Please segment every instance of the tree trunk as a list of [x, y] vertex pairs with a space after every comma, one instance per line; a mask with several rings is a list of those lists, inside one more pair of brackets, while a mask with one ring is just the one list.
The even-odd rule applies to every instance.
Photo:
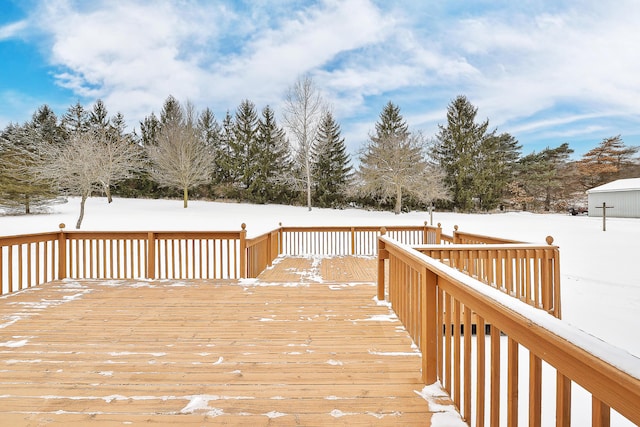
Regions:
[[85, 203], [88, 197], [88, 195], [86, 194], [82, 194], [80, 208], [80, 212], [76, 225], [76, 229], [80, 229], [82, 221], [83, 221], [85, 207]]
[[112, 196], [110, 191], [110, 187], [108, 184], [104, 184], [103, 186], [106, 197], [107, 197], [108, 203], [112, 203]]
[[396, 184], [396, 197], [394, 213], [398, 216], [401, 212], [402, 204], [402, 188], [400, 185]]
[[183, 189], [183, 207], [186, 208], [188, 207], [188, 188], [185, 186]]
[[307, 201], [308, 211], [312, 211], [311, 190], [311, 167], [308, 160], [307, 159], [306, 175], [307, 197]]
[[27, 214], [27, 215], [31, 213], [30, 204], [30, 198], [27, 194], [25, 197], [25, 214]]

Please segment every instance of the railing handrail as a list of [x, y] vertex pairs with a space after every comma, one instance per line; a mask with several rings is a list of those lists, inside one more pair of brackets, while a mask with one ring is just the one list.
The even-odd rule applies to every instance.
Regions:
[[515, 240], [510, 239], [498, 238], [497, 237], [479, 234], [461, 231], [459, 231], [458, 226], [454, 226], [454, 230], [452, 238], [455, 244], [459, 244], [461, 239], [473, 240], [479, 242], [487, 244], [502, 244], [523, 243], [523, 242]]
[[[422, 282], [425, 286], [444, 290], [462, 304], [477, 313], [517, 342], [528, 348], [531, 352], [554, 367], [558, 372], [579, 384], [600, 401], [613, 408], [633, 422], [640, 424], [640, 362], [638, 358], [624, 351], [597, 339], [573, 326], [551, 316], [542, 310], [530, 306], [480, 282], [461, 272], [423, 254], [386, 236], [381, 236], [379, 240], [385, 252], [381, 255], [394, 255], [417, 269], [421, 269], [434, 275], [433, 281], [426, 277]], [[435, 329], [420, 332], [425, 342], [422, 347], [424, 359], [433, 362], [437, 359], [438, 336], [442, 334]], [[433, 366], [426, 370], [425, 382], [432, 383], [439, 380]], [[435, 316], [437, 313], [423, 313], [424, 317]], [[436, 324], [432, 318], [433, 323], [424, 322], [427, 328]], [[426, 295], [432, 295], [431, 291], [425, 289]], [[423, 307], [418, 310], [427, 311]]]
[[52, 241], [57, 240], [60, 232], [46, 232], [42, 233], [36, 233], [4, 236], [0, 236], [0, 247], [5, 247], [20, 244], [35, 243], [39, 242]]

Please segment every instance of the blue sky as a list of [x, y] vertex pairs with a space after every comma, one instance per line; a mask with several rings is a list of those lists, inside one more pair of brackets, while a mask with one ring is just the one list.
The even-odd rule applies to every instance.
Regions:
[[411, 128], [431, 138], [446, 121], [446, 108], [457, 95], [465, 95], [478, 110], [477, 121], [489, 119], [490, 127], [512, 134], [523, 146], [523, 154], [568, 142], [578, 157], [607, 137], [620, 134], [627, 145], [640, 145], [640, 3], [636, 0], [597, 1], [545, 0], [431, 0], [344, 0], [306, 1], [294, 0], [146, 1], [0, 0], [0, 129], [12, 122], [25, 122], [40, 105], [49, 104], [59, 116], [77, 100], [89, 108], [100, 97], [111, 113], [122, 112], [132, 130], [149, 113], [159, 111], [168, 94], [194, 103], [199, 109], [210, 107], [220, 121], [228, 109], [233, 113], [243, 99], [253, 100], [259, 110], [268, 104], [280, 114], [285, 92], [302, 74], [309, 74], [332, 107], [352, 155], [363, 145], [388, 100], [398, 105]]

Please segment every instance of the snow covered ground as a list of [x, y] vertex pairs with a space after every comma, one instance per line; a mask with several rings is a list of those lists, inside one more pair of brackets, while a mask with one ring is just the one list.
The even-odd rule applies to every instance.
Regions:
[[[459, 230], [543, 244], [546, 236], [551, 235], [560, 249], [563, 320], [640, 358], [640, 219], [607, 218], [607, 232], [602, 232], [602, 219], [564, 214], [535, 214], [520, 212], [488, 214], [463, 214], [436, 212], [432, 215], [434, 224], [441, 223], [445, 234], [451, 234], [454, 225], [459, 225]], [[277, 227], [279, 223], [286, 225], [418, 225], [430, 220], [427, 212], [415, 212], [399, 215], [388, 212], [372, 212], [355, 209], [335, 210], [314, 208], [310, 213], [306, 208], [275, 205], [256, 205], [191, 201], [187, 209], [182, 208], [182, 201], [125, 199], [116, 199], [109, 205], [104, 198], [91, 198], [87, 203], [82, 230], [239, 230], [241, 223], [246, 223], [249, 238]], [[27, 216], [0, 216], [0, 235], [10, 235], [58, 230], [59, 223], [65, 223], [70, 231], [74, 228], [79, 210], [79, 199], [72, 197], [68, 203], [51, 207], [51, 213]]]

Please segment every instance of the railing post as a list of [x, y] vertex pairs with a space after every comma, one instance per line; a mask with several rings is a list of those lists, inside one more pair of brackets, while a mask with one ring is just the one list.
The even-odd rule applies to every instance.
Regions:
[[67, 258], [66, 243], [66, 233], [64, 232], [65, 224], [61, 223], [59, 226], [60, 230], [58, 238], [58, 280], [62, 280], [66, 278], [67, 274], [66, 269]]
[[273, 235], [270, 231], [267, 236], [267, 249], [266, 247], [267, 255], [266, 264], [267, 266], [271, 266], [273, 257], [272, 250], [272, 239]]
[[458, 226], [459, 225], [454, 225], [453, 238], [453, 244], [457, 244], [461, 242], [459, 242], [459, 237], [457, 236]]
[[[550, 259], [552, 263], [549, 274], [548, 280], [550, 281], [549, 285], [552, 291], [552, 295], [553, 313], [556, 318], [561, 319], [561, 307], [560, 284], [560, 270], [559, 251], [557, 247], [552, 249], [552, 256], [544, 258]], [[551, 246], [554, 242], [553, 236], [546, 236], [546, 243]]]
[[147, 265], [146, 278], [151, 279], [155, 279], [155, 267], [156, 269], [155, 262], [156, 258], [155, 243], [156, 240], [154, 232], [149, 232], [147, 242]]
[[592, 395], [592, 427], [610, 427], [610, 407]]
[[426, 221], [424, 221], [423, 234], [422, 244], [427, 244], [429, 243], [428, 238], [429, 233], [428, 222]]
[[351, 255], [355, 255], [355, 228], [353, 227], [351, 227]]
[[428, 385], [437, 382], [438, 341], [437, 312], [437, 275], [426, 268], [422, 268], [421, 273], [421, 286], [423, 290], [421, 293], [421, 307], [422, 321], [421, 342], [423, 343], [422, 354], [422, 379], [424, 383]]
[[571, 380], [565, 376], [558, 372], [557, 374], [556, 397], [556, 427], [570, 427], [571, 423]]
[[435, 244], [442, 244], [442, 232], [441, 223], [438, 223], [437, 226], [436, 235]]
[[283, 243], [284, 233], [283, 229], [282, 222], [279, 223], [278, 236], [278, 256], [282, 254], [283, 252]]
[[[377, 286], [377, 297], [379, 301], [385, 300], [385, 259], [388, 259], [388, 253], [385, 248], [385, 243], [379, 237], [378, 242], [378, 263]], [[383, 226], [380, 232], [381, 236], [384, 236], [386, 234], [386, 230]]]
[[242, 230], [240, 232], [240, 278], [247, 278], [247, 258], [246, 233], [247, 235], [246, 228], [246, 224], [242, 222], [241, 226]]

